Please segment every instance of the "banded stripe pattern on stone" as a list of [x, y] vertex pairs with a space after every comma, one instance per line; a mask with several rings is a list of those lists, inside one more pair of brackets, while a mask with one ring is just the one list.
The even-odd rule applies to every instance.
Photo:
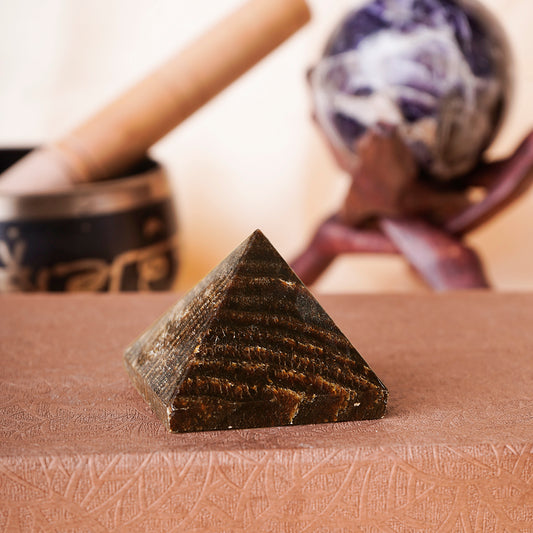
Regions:
[[256, 231], [189, 293], [128, 348], [125, 354], [126, 367], [136, 387], [170, 431], [179, 432], [358, 420], [383, 417], [389, 392], [345, 336], [262, 233]]

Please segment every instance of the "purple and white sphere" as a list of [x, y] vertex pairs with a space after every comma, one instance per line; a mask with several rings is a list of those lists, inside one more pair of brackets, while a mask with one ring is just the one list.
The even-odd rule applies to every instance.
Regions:
[[347, 15], [333, 32], [318, 63], [310, 72], [309, 76], [317, 121], [335, 148], [344, 151], [351, 157], [357, 157], [357, 142], [370, 127], [379, 130], [380, 123], [395, 127], [404, 143], [416, 158], [422, 172], [432, 179], [446, 181], [470, 171], [493, 139], [500, 125], [510, 94], [510, 54], [504, 34], [490, 14], [476, 2], [455, 0], [372, 0]]

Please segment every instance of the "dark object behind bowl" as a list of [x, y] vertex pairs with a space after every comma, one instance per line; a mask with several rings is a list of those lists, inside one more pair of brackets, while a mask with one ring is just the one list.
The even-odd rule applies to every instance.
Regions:
[[[167, 290], [172, 288], [178, 269], [177, 242], [177, 223], [170, 189], [165, 171], [155, 162], [147, 158], [125, 176], [111, 180], [79, 186], [70, 190], [38, 195], [0, 195], [0, 291], [112, 291]], [[0, 173], [28, 153], [28, 149], [0, 150]]]

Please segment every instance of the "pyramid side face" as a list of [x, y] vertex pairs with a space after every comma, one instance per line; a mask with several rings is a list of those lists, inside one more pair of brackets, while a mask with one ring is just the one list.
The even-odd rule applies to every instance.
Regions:
[[168, 406], [195, 355], [195, 351], [200, 344], [210, 322], [216, 315], [216, 310], [222, 299], [239, 261], [247, 246], [246, 240], [176, 304], [170, 309], [125, 350], [124, 359], [126, 368], [135, 386], [159, 417], [168, 425]]
[[206, 329], [181, 382], [172, 399], [169, 414], [169, 428], [174, 431], [240, 428], [355, 420], [383, 417], [386, 408], [387, 390], [357, 351], [261, 232], [256, 232], [249, 240], [226, 283], [224, 294], [217, 305], [215, 315]]

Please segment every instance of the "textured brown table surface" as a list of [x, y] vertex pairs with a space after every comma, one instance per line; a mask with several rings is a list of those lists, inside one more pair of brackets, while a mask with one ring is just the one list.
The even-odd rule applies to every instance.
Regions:
[[390, 390], [390, 404], [385, 418], [377, 421], [176, 435], [168, 434], [129, 382], [121, 360], [124, 347], [177, 299], [175, 295], [68, 296], [5, 296], [0, 298], [0, 531], [36, 530], [51, 531], [343, 531], [533, 531], [533, 295], [469, 294], [398, 296], [326, 296], [318, 298]]

